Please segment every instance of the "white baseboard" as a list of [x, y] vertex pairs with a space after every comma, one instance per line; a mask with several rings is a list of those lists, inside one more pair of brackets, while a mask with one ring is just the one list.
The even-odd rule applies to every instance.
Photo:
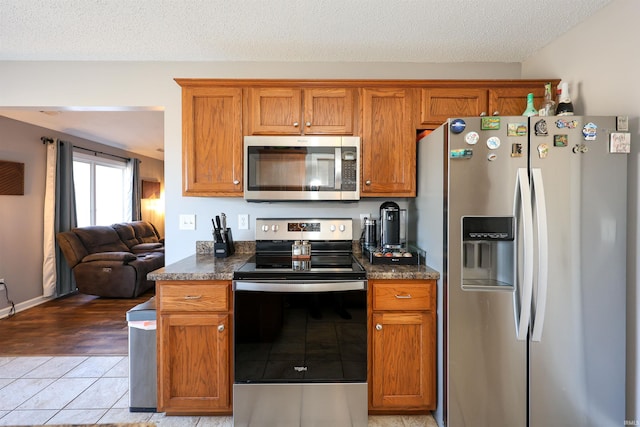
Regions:
[[[17, 304], [15, 306], [16, 313], [17, 313], [36, 306], [51, 300], [55, 297], [48, 297], [40, 296]], [[0, 310], [0, 319], [3, 319], [9, 316], [11, 310], [10, 306]]]

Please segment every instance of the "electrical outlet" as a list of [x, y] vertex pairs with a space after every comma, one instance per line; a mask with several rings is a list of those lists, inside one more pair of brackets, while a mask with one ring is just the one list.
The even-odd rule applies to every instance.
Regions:
[[183, 214], [179, 215], [179, 229], [182, 230], [194, 230], [196, 229], [195, 222], [195, 214]]
[[249, 228], [249, 215], [247, 214], [238, 214], [238, 229], [243, 230], [248, 230]]

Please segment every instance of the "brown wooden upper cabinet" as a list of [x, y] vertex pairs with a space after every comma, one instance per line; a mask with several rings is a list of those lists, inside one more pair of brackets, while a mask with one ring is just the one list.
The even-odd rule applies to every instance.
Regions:
[[413, 112], [414, 88], [364, 88], [362, 92], [362, 99], [363, 111], [362, 116], [361, 171], [361, 197], [416, 197], [416, 133], [413, 124]]
[[354, 133], [354, 98], [356, 91], [352, 88], [296, 88], [282, 87], [264, 88], [249, 88], [248, 108], [249, 112], [248, 123], [249, 133], [255, 135], [350, 135]]
[[[422, 88], [421, 93], [419, 125], [424, 128], [434, 128], [442, 124], [449, 118], [486, 115], [507, 116], [514, 116], [521, 115], [526, 107], [527, 93], [534, 93], [534, 105], [539, 107], [544, 97], [544, 83], [540, 81], [511, 81], [507, 82], [493, 82], [487, 83], [482, 87], [446, 87], [448, 86]], [[553, 81], [554, 87], [557, 81]]]
[[228, 196], [243, 197], [242, 175], [242, 148], [243, 144], [242, 127], [242, 88], [203, 86], [184, 86], [182, 96], [183, 120], [183, 142], [182, 146], [183, 166], [183, 196]]

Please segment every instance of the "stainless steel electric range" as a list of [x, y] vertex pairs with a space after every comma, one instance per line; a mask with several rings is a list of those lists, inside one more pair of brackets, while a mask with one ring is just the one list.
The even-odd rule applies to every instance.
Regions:
[[352, 254], [353, 222], [351, 218], [329, 219], [256, 219], [256, 254], [234, 274], [234, 383], [233, 392], [234, 426], [300, 426], [365, 427], [367, 423], [367, 283], [365, 270]]

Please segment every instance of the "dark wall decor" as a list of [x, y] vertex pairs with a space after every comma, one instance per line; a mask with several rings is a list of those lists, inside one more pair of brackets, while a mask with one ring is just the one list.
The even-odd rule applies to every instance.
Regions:
[[156, 199], [160, 198], [160, 182], [152, 181], [142, 180], [142, 199]]
[[0, 160], [0, 195], [24, 195], [24, 163], [5, 161]]

